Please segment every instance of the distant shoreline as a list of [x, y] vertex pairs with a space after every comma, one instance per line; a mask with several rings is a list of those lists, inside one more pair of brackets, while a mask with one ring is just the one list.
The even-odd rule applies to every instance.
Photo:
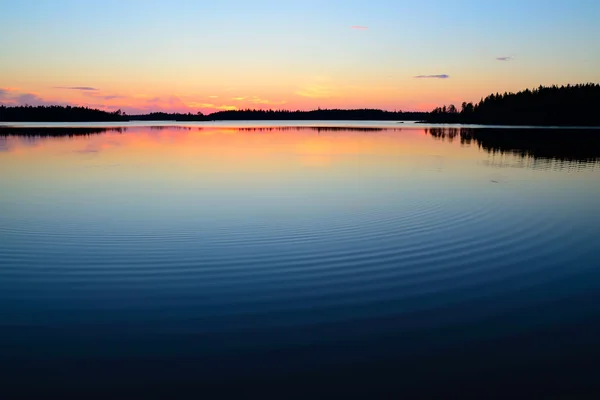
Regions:
[[185, 122], [252, 121], [387, 121], [394, 122], [417, 121], [430, 124], [457, 124], [491, 126], [596, 127], [600, 126], [600, 84], [589, 83], [574, 85], [545, 87], [541, 86], [532, 90], [528, 89], [517, 93], [491, 94], [476, 104], [464, 102], [459, 108], [452, 104], [435, 108], [431, 112], [401, 111], [388, 111], [380, 109], [317, 109], [308, 111], [296, 110], [268, 110], [254, 109], [219, 111], [206, 115], [201, 112], [193, 113], [178, 113], [152, 112], [148, 114], [129, 115], [120, 110], [110, 112], [86, 107], [58, 106], [10, 106], [0, 105], [0, 122], [60, 122], [64, 123], [79, 122], [155, 122], [162, 121]]
[[326, 127], [352, 128], [352, 123], [368, 125], [369, 121], [374, 126], [378, 126], [387, 129], [425, 129], [434, 127], [454, 129], [520, 129], [524, 130], [531, 129], [568, 130], [600, 130], [600, 125], [528, 125], [506, 124], [476, 124], [418, 121], [368, 120], [256, 120], [211, 120], [193, 121], [159, 120], [91, 121], [0, 121], [0, 134], [6, 129], [66, 129], [64, 130], [83, 128], [116, 128], [155, 127], [184, 126], [188, 124], [195, 124], [200, 127], [215, 128], [227, 126], [238, 127], [317, 127], [321, 126]]

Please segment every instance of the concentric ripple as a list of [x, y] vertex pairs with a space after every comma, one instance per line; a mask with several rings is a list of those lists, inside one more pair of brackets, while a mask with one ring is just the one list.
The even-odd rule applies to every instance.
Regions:
[[[470, 159], [470, 173], [448, 160], [442, 176], [430, 171], [420, 181], [403, 172], [382, 174], [375, 167], [360, 181], [368, 191], [348, 190], [357, 182], [326, 175], [334, 189], [302, 182], [304, 190], [294, 190], [293, 173], [285, 184], [286, 197], [278, 197], [278, 188], [257, 185], [256, 191], [263, 193], [264, 203], [229, 198], [220, 182], [210, 188], [161, 180], [148, 173], [125, 182], [134, 186], [142, 179], [151, 184], [143, 193], [128, 192], [128, 199], [104, 197], [102, 202], [64, 182], [64, 196], [56, 196], [56, 190], [24, 182], [23, 196], [16, 203], [14, 195], [0, 196], [0, 208], [11, 211], [0, 214], [0, 327], [6, 329], [0, 340], [12, 362], [51, 360], [82, 356], [106, 360], [118, 353], [123, 360], [188, 357], [201, 366], [210, 353], [212, 362], [230, 353], [264, 355], [279, 351], [306, 351], [316, 366], [365, 361], [355, 351], [358, 345], [370, 348], [368, 361], [426, 353], [432, 350], [540, 332], [578, 321], [600, 321], [598, 312], [592, 306], [600, 290], [600, 202], [565, 194], [588, 183], [586, 194], [600, 198], [598, 168], [581, 172], [580, 181], [566, 179], [563, 170], [515, 170], [500, 182], [479, 178], [488, 175], [491, 165]], [[104, 191], [110, 189], [115, 173], [93, 176]], [[239, 368], [243, 376], [256, 365], [248, 361]], [[343, 354], [331, 350], [343, 345], [356, 347]], [[82, 160], [72, 159], [69, 167], [76, 168]], [[367, 163], [377, 166], [378, 158], [369, 158]], [[68, 196], [80, 196], [82, 201], [74, 201]], [[209, 379], [220, 379], [216, 371]]]

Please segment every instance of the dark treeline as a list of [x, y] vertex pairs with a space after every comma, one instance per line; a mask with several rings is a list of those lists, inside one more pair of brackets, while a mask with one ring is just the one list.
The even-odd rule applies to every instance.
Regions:
[[58, 106], [18, 106], [12, 107], [0, 106], [0, 121], [5, 122], [89, 122], [132, 121], [200, 121], [223, 120], [423, 120], [428, 113], [420, 112], [400, 112], [375, 109], [353, 109], [349, 110], [335, 109], [319, 109], [310, 111], [270, 110], [254, 110], [250, 109], [230, 111], [221, 111], [206, 115], [200, 112], [194, 113], [171, 113], [157, 112], [139, 115], [128, 115], [120, 110], [110, 112], [84, 107]]
[[248, 110], [224, 111], [216, 112], [209, 115], [208, 118], [212, 120], [383, 120], [387, 121], [400, 120], [420, 120], [426, 117], [427, 113], [419, 112], [388, 111], [377, 109], [319, 109], [310, 111], [270, 110]]
[[84, 107], [58, 106], [20, 106], [12, 107], [0, 106], [0, 121], [7, 122], [98, 122], [139, 120], [144, 121], [158, 121], [163, 120], [182, 121], [237, 120], [360, 120], [403, 121], [418, 120], [431, 123], [451, 123], [497, 125], [521, 125], [600, 126], [600, 84], [586, 84], [546, 87], [542, 86], [533, 90], [528, 89], [517, 93], [491, 94], [476, 104], [464, 102], [458, 109], [455, 105], [439, 107], [428, 113], [420, 112], [387, 111], [376, 109], [319, 109], [310, 111], [272, 110], [251, 110], [219, 111], [205, 116], [200, 111], [195, 114], [170, 113], [158, 112], [141, 115], [128, 115], [119, 110], [110, 112]]
[[121, 121], [125, 120], [124, 114], [119, 110], [112, 112], [108, 112], [96, 109], [85, 107], [59, 106], [23, 106], [7, 107], [0, 104], [0, 121], [5, 122], [106, 122]]
[[593, 162], [600, 161], [600, 130], [587, 129], [509, 129], [479, 128], [475, 129], [465, 128], [431, 128], [425, 130], [434, 138], [451, 141], [459, 139], [462, 145], [475, 144], [488, 153], [508, 153], [527, 157], [584, 162]]
[[427, 115], [423, 122], [436, 123], [452, 123], [498, 125], [585, 126], [600, 126], [600, 114], [597, 110], [600, 106], [600, 84], [589, 84], [546, 87], [542, 86], [533, 90], [528, 89], [517, 93], [492, 94], [476, 104], [464, 102], [461, 106], [460, 110], [454, 105], [439, 107]]
[[123, 119], [129, 121], [208, 121], [212, 119], [207, 117], [200, 112], [195, 114], [189, 113], [173, 113], [155, 112], [150, 114], [123, 116]]
[[120, 110], [111, 112], [85, 107], [59, 106], [21, 106], [9, 107], [0, 105], [0, 121], [5, 122], [123, 122], [135, 120], [144, 121], [206, 121], [210, 119], [206, 117], [200, 112], [195, 114], [189, 113], [185, 114], [181, 113], [167, 113], [161, 112], [139, 115], [128, 115]]
[[0, 137], [17, 136], [51, 137], [63, 137], [86, 136], [105, 133], [107, 132], [122, 133], [126, 132], [128, 128], [122, 127], [114, 127], [110, 128], [106, 127], [71, 127], [67, 128], [59, 127], [18, 127], [0, 126]]

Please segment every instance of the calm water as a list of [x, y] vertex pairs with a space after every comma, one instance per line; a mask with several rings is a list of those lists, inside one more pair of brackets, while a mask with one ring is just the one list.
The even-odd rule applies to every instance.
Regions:
[[49, 128], [31, 125], [26, 130], [0, 127], [0, 393], [109, 393], [182, 394], [212, 390], [303, 398], [410, 393], [412, 397], [474, 393], [482, 398], [528, 394], [579, 397], [600, 393], [597, 380], [600, 343], [600, 131], [436, 128], [386, 123], [378, 125], [317, 123], [302, 127], [211, 123], [186, 125], [164, 123], [159, 126]]

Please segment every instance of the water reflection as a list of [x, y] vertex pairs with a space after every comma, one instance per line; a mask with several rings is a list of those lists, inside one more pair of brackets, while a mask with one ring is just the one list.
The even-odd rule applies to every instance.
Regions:
[[10, 145], [8, 139], [5, 137], [0, 136], [0, 152], [5, 152], [10, 150]]
[[[593, 239], [600, 237], [599, 169], [579, 172], [576, 180], [565, 171], [489, 168], [485, 162], [523, 167], [561, 160], [503, 153], [460, 132], [450, 134], [454, 141], [434, 139], [422, 129], [366, 130], [268, 127], [251, 130], [218, 127], [129, 127], [125, 130], [6, 130], [0, 138], [0, 374], [10, 386], [59, 395], [79, 384], [81, 391], [147, 391], [157, 387], [199, 387], [216, 391], [223, 386], [247, 388], [246, 382], [327, 392], [314, 379], [335, 387], [340, 381], [350, 394], [408, 386], [438, 390], [445, 396], [457, 387], [505, 385], [505, 376], [523, 376], [537, 388], [545, 382], [580, 381], [587, 374], [589, 383], [597, 381], [594, 368], [600, 356], [600, 252]], [[444, 138], [445, 131], [434, 131], [434, 138]]]
[[58, 127], [20, 127], [0, 126], [0, 137], [15, 136], [19, 136], [24, 137], [28, 136], [47, 137], [70, 137], [90, 135], [112, 132], [123, 133], [127, 131], [128, 127], [74, 127], [70, 128]]
[[521, 129], [467, 128], [429, 128], [425, 131], [434, 138], [451, 142], [459, 136], [462, 145], [469, 145], [474, 144], [489, 153], [511, 154], [526, 158], [566, 161], [580, 163], [592, 163], [600, 160], [600, 131], [584, 129]]
[[247, 132], [284, 132], [303, 131], [326, 132], [397, 132], [402, 131], [402, 128], [387, 128], [365, 127], [352, 127], [316, 126], [304, 126], [300, 127], [286, 126], [284, 127], [253, 127], [233, 128], [236, 130]]
[[[312, 141], [310, 147], [328, 148], [328, 152], [335, 151], [335, 146], [351, 146], [354, 152], [371, 152], [373, 146], [384, 147], [390, 144], [401, 146], [414, 141], [414, 135], [423, 132], [437, 141], [454, 146], [458, 142], [462, 148], [477, 147], [492, 156], [483, 162], [485, 165], [501, 168], [565, 169], [577, 170], [596, 166], [600, 160], [600, 130], [554, 129], [519, 129], [439, 127], [420, 129], [389, 128], [356, 126], [306, 126], [222, 127], [163, 125], [165, 126], [123, 127], [18, 127], [0, 126], [0, 152], [9, 152], [18, 147], [34, 147], [44, 140], [49, 140], [90, 137], [105, 134], [123, 134], [127, 133], [129, 137], [148, 138], [159, 142], [168, 139], [169, 143], [185, 141], [195, 132], [210, 135], [217, 133], [282, 133], [281, 137], [275, 140], [290, 143], [302, 139], [301, 147], [312, 139], [307, 134], [337, 133], [336, 140], [322, 139], [318, 142]], [[98, 152], [97, 139], [94, 144], [85, 146], [81, 153]], [[352, 133], [375, 134], [368, 143]], [[248, 136], [245, 140], [250, 141], [258, 146], [261, 142]], [[227, 146], [229, 139], [223, 139], [218, 146]], [[111, 137], [109, 141], [114, 144], [115, 138]], [[387, 149], [378, 153], [387, 154]], [[423, 146], [432, 146], [423, 142]]]

